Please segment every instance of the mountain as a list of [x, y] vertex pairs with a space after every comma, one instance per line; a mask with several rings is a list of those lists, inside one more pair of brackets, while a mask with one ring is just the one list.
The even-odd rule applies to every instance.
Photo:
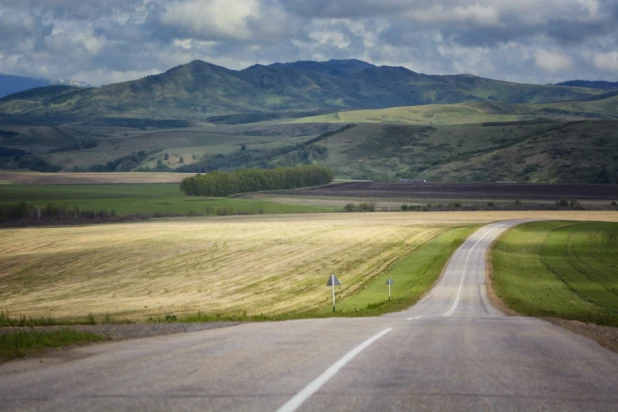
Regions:
[[54, 85], [65, 85], [83, 88], [92, 87], [84, 82], [81, 82], [63, 79], [54, 80], [34, 78], [10, 75], [0, 74], [0, 98], [9, 95], [30, 89]]
[[87, 89], [51, 87], [39, 89], [34, 93], [17, 93], [0, 99], [0, 115], [19, 116], [23, 119], [47, 124], [116, 122], [120, 119], [137, 119], [199, 121], [216, 121], [236, 116], [236, 122], [303, 116], [308, 112], [330, 112], [360, 109], [378, 109], [399, 106], [491, 101], [506, 103], [547, 103], [588, 98], [600, 94], [601, 90], [558, 86], [528, 85], [487, 79], [469, 75], [440, 76], [420, 74], [402, 67], [377, 66], [357, 60], [332, 60], [325, 62], [278, 63], [266, 66], [256, 65], [237, 71], [199, 61], [176, 67], [164, 73], [133, 81]]
[[574, 80], [568, 81], [555, 84], [557, 86], [580, 87], [597, 89], [606, 90], [618, 90], [618, 82], [598, 81]]
[[2, 74], [0, 74], [0, 97], [2, 97], [25, 90], [39, 87], [48, 86], [52, 83], [48, 80], [25, 77]]
[[271, 65], [271, 67], [285, 67], [308, 71], [315, 71], [335, 76], [343, 76], [356, 74], [366, 69], [375, 68], [376, 66], [366, 62], [354, 59], [346, 60], [338, 60], [335, 59], [324, 62], [308, 61], [301, 61], [289, 63], [276, 63]]

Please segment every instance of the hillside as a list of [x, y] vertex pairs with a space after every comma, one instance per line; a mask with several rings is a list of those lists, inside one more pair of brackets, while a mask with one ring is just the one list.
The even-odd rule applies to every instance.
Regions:
[[475, 101], [491, 101], [516, 104], [543, 103], [581, 99], [601, 94], [603, 90], [557, 86], [527, 85], [486, 79], [469, 75], [436, 76], [416, 73], [403, 67], [375, 66], [355, 59], [323, 62], [300, 62], [265, 66], [257, 65], [238, 71], [199, 61], [176, 67], [164, 73], [133, 81], [88, 89], [50, 87], [39, 89], [35, 92], [17, 93], [0, 99], [0, 115], [17, 116], [28, 121], [56, 125], [64, 124], [95, 123], [113, 124], [120, 119], [146, 119], [161, 120], [218, 121], [217, 116], [253, 114], [248, 120], [252, 122], [280, 117], [295, 117], [318, 111], [329, 112], [357, 109], [376, 109], [389, 107], [434, 104], [453, 104]]
[[569, 121], [587, 119], [618, 119], [618, 92], [609, 92], [601, 94], [564, 102], [533, 104], [520, 104], [493, 102], [470, 102], [454, 104], [437, 104], [388, 108], [384, 109], [346, 111], [301, 118], [280, 120], [281, 123], [387, 123], [398, 123], [420, 125], [436, 125], [469, 124], [491, 122], [529, 121], [542, 119], [549, 120]]
[[615, 133], [618, 121], [598, 120], [570, 122], [497, 122], [481, 124], [437, 126], [418, 126], [377, 123], [373, 124], [348, 125], [338, 130], [293, 146], [283, 146], [273, 150], [253, 150], [206, 157], [193, 164], [178, 169], [187, 172], [207, 172], [211, 170], [231, 170], [244, 167], [275, 167], [317, 162], [332, 167], [338, 178], [365, 179], [386, 181], [404, 178], [421, 178], [433, 181], [498, 181], [584, 183], [618, 183], [618, 137]]
[[579, 87], [592, 88], [606, 90], [618, 90], [618, 82], [598, 81], [574, 80], [570, 81], [562, 82], [555, 84], [558, 86]]

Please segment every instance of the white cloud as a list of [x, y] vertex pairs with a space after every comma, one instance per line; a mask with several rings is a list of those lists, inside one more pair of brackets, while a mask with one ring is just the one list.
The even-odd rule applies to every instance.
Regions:
[[402, 65], [415, 71], [433, 74], [467, 73], [500, 79], [544, 83], [574, 78], [618, 80], [618, 0], [435, 0], [106, 0], [97, 2], [80, 0], [0, 0], [0, 71], [12, 74], [66, 78], [98, 84], [164, 71], [197, 58], [237, 70], [256, 63], [310, 59], [359, 58], [375, 64]]
[[446, 24], [478, 24], [484, 26], [497, 26], [501, 24], [499, 10], [489, 5], [485, 6], [478, 4], [450, 7], [447, 5], [434, 5], [426, 9], [412, 10], [405, 14], [405, 18], [415, 21], [427, 23]]
[[560, 52], [556, 52], [540, 49], [534, 51], [535, 66], [539, 67], [547, 72], [552, 73], [558, 73], [566, 70], [570, 68], [572, 64], [572, 59], [564, 53]]
[[615, 76], [618, 71], [618, 51], [614, 51], [610, 52], [602, 53], [597, 53], [593, 54], [592, 59], [593, 64], [598, 68], [605, 71], [613, 73]]
[[226, 39], [247, 40], [251, 34], [247, 22], [247, 18], [260, 14], [260, 4], [258, 0], [190, 0], [188, 1], [175, 1], [167, 5], [165, 11], [161, 17], [161, 23], [165, 26], [174, 27], [181, 35], [206, 39]]

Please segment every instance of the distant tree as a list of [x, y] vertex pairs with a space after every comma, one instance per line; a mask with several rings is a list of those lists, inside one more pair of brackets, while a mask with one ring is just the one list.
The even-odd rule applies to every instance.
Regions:
[[184, 159], [181, 155], [180, 157], [179, 159], [179, 163], [182, 163], [180, 164], [184, 163]]
[[195, 160], [196, 160], [196, 158], [195, 154], [192, 154], [192, 159]]
[[170, 154], [166, 153], [164, 155], [164, 160], [168, 161], [169, 159], [169, 155]]
[[157, 166], [163, 166], [163, 161], [160, 159], [158, 159], [157, 164]]
[[409, 209], [408, 205], [407, 204], [403, 204], [402, 206], [401, 204], [401, 210], [404, 211], [408, 211]]
[[566, 199], [559, 199], [561, 200], [556, 200], [556, 206], [560, 207], [564, 207], [564, 208], [568, 206], [569, 204], [568, 200]]
[[368, 212], [374, 212], [376, 207], [375, 203], [371, 202], [363, 202], [358, 205], [358, 209], [361, 211]]
[[246, 146], [247, 145], [243, 144], [242, 143], [240, 151], [246, 151]]
[[261, 169], [245, 169], [230, 173], [214, 171], [204, 175], [199, 175], [184, 179], [181, 185], [181, 189], [185, 194], [207, 196], [228, 196], [232, 194], [245, 192], [296, 188], [323, 185], [332, 182], [334, 175], [332, 169], [316, 165], [307, 165], [293, 168]]

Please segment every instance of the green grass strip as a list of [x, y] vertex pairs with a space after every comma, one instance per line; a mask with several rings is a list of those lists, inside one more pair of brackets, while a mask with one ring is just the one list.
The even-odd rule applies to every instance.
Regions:
[[67, 329], [65, 330], [44, 332], [36, 331], [29, 331], [11, 332], [0, 335], [0, 362], [11, 360], [33, 354], [38, 354], [52, 348], [56, 348], [102, 341], [107, 339], [106, 337], [90, 333], [77, 331]]
[[618, 326], [618, 230], [618, 223], [598, 222], [570, 222], [552, 221], [525, 224], [511, 229], [499, 239], [491, 253], [494, 286], [499, 297], [512, 309], [524, 315], [542, 317], [553, 317], [576, 320], [604, 325]]
[[[362, 288], [360, 292], [336, 304], [337, 311], [336, 315], [353, 316], [374, 316], [404, 310], [415, 304], [427, 291], [431, 289], [440, 276], [450, 257], [455, 251], [479, 226], [474, 225], [452, 229], [438, 236], [412, 252], [410, 255], [398, 261], [385, 272], [379, 275]], [[391, 290], [391, 301], [388, 300], [388, 287], [386, 283], [389, 277], [394, 281]], [[321, 310], [318, 314], [332, 314], [332, 306]]]

